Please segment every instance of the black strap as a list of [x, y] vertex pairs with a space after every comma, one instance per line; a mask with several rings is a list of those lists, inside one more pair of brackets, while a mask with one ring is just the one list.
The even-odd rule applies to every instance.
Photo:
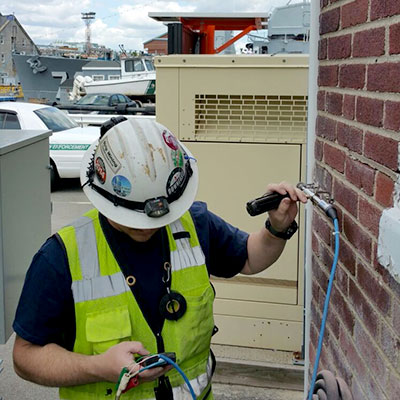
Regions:
[[154, 390], [156, 400], [173, 400], [173, 394], [172, 387], [170, 383], [169, 378], [165, 376], [161, 376], [158, 380], [158, 385]]
[[[144, 202], [135, 201], [131, 200], [127, 200], [111, 193], [99, 186], [94, 183], [95, 170], [94, 167], [94, 156], [89, 165], [87, 173], [88, 180], [82, 185], [82, 188], [87, 185], [97, 192], [102, 196], [114, 204], [114, 206], [121, 206], [128, 209], [137, 211], [144, 212], [146, 203], [147, 201], [157, 199], [157, 198], [149, 199]], [[159, 198], [165, 198], [169, 204], [177, 200], [181, 197], [185, 190], [190, 178], [194, 174], [190, 164], [190, 159], [185, 164], [185, 175], [184, 180], [181, 185], [177, 187], [175, 191], [167, 196], [159, 196]]]
[[181, 231], [183, 232], [177, 232], [173, 233], [173, 236], [175, 240], [183, 239], [185, 238], [189, 238], [190, 240], [190, 233], [186, 231]]

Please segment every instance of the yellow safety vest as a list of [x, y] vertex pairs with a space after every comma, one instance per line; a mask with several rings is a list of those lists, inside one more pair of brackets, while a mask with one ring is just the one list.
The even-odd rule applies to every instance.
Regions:
[[[72, 290], [75, 304], [76, 336], [73, 351], [82, 354], [93, 355], [102, 353], [112, 346], [124, 341], [139, 341], [152, 353], [157, 353], [156, 338], [144, 317], [107, 242], [101, 227], [97, 210], [91, 210], [71, 225], [61, 229], [58, 233], [65, 246], [72, 278]], [[214, 291], [210, 283], [204, 255], [200, 246], [194, 224], [188, 211], [180, 219], [166, 227], [168, 237], [172, 270], [171, 289], [180, 292], [187, 301], [187, 312], [177, 321], [165, 320], [161, 333], [166, 351], [176, 352], [177, 363], [187, 376], [199, 400], [212, 400], [211, 386], [212, 364], [210, 353], [210, 343], [214, 325], [213, 314]], [[60, 398], [72, 400], [113, 400], [115, 395], [115, 383], [100, 382], [91, 384], [60, 388]], [[173, 390], [174, 400], [192, 400], [182, 376], [174, 369], [167, 373]], [[141, 384], [122, 395], [121, 400], [130, 399], [155, 399], [154, 388], [158, 385], [156, 381]], [[174, 234], [187, 231], [190, 236], [174, 240]]]

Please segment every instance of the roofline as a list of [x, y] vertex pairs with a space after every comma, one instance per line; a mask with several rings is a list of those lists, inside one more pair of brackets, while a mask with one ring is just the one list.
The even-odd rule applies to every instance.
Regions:
[[[29, 39], [33, 44], [33, 45], [38, 53], [39, 54], [41, 54], [39, 49], [30, 36], [26, 31], [17, 18], [14, 14], [9, 14], [7, 15], [3, 15], [1, 16], [7, 17], [11, 15], [13, 16], [14, 20], [22, 31]], [[0, 32], [6, 27], [11, 20], [7, 20], [7, 22], [0, 28]]]

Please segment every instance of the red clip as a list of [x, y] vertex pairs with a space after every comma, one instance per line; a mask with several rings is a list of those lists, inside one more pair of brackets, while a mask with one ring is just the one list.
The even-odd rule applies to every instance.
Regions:
[[123, 393], [124, 393], [133, 388], [139, 385], [139, 378], [137, 374], [136, 376], [132, 377], [129, 381], [126, 387], [122, 392]]

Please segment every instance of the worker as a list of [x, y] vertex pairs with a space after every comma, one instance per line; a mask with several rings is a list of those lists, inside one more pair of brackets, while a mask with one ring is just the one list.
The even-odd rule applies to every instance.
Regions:
[[[162, 352], [175, 352], [177, 362], [189, 381], [198, 399], [212, 400], [211, 377], [216, 364], [210, 349], [211, 336], [215, 331], [212, 308], [215, 295], [208, 276], [229, 278], [239, 273], [250, 275], [263, 271], [276, 261], [296, 228], [297, 202], [307, 202], [304, 193], [289, 183], [269, 184], [265, 190], [290, 195], [281, 201], [278, 209], [270, 211], [267, 223], [257, 232], [248, 234], [234, 227], [207, 209], [206, 203], [195, 201], [198, 184], [198, 171], [196, 160], [188, 149], [165, 127], [153, 120], [116, 117], [103, 124], [100, 137], [86, 152], [82, 162], [81, 177], [84, 192], [95, 208], [48, 239], [34, 257], [26, 277], [13, 326], [16, 336], [13, 352], [14, 369], [21, 378], [43, 385], [59, 387], [60, 399], [112, 399], [115, 394], [115, 385], [123, 368], [135, 368], [135, 357]], [[123, 399], [189, 399], [185, 380], [170, 365], [140, 372], [135, 387], [123, 394]]]

